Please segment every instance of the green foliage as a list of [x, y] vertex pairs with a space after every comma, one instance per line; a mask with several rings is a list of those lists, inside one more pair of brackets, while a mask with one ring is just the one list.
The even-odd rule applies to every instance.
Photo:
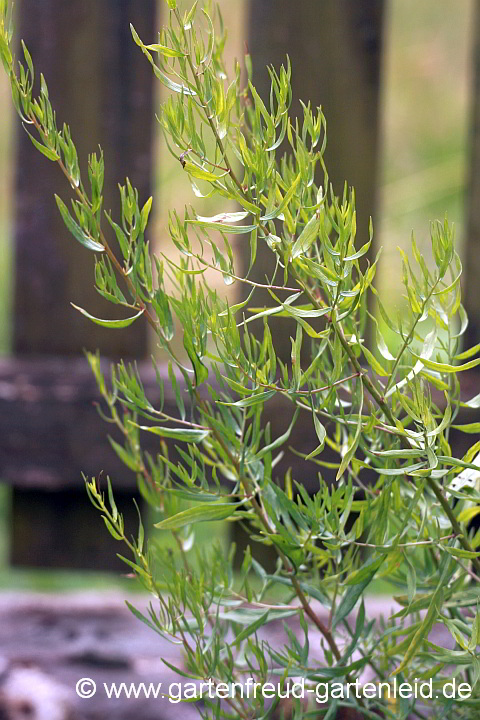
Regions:
[[[271, 94], [265, 105], [249, 79], [245, 88], [238, 62], [230, 79], [221, 57], [226, 36], [214, 30], [221, 20], [210, 3], [181, 14], [175, 0], [168, 0], [168, 22], [155, 43], [146, 44], [131, 27], [133, 39], [151, 64], [155, 75], [171, 92], [158, 117], [168, 148], [181, 164], [196, 196], [218, 196], [238, 209], [203, 218], [188, 208], [183, 218], [172, 212], [168, 229], [180, 259], [152, 257], [145, 236], [152, 200], [142, 203], [128, 178], [120, 189], [121, 219], [102, 212], [103, 155], [91, 154], [86, 185], [81, 177], [75, 148], [68, 126], [58, 129], [43, 76], [38, 97], [33, 94], [34, 65], [24, 44], [22, 62], [13, 58], [11, 21], [6, 0], [0, 0], [0, 53], [11, 82], [13, 102], [36, 148], [61, 168], [73, 191], [70, 208], [57, 196], [59, 211], [74, 238], [95, 254], [95, 286], [104, 299], [127, 308], [125, 321], [103, 321], [76, 307], [92, 321], [114, 329], [146, 319], [169, 359], [168, 378], [179, 409], [176, 418], [165, 412], [163, 381], [157, 371], [162, 400], [157, 408], [147, 397], [135, 366], [116, 365], [107, 383], [97, 354], [87, 355], [104, 400], [106, 419], [120, 428], [125, 445], [110, 440], [114, 451], [137, 478], [142, 494], [161, 516], [157, 532], [173, 534], [177, 552], [145, 537], [141, 518], [136, 538], [127, 535], [108, 480], [106, 498], [95, 478], [86, 481], [87, 492], [112, 536], [128, 548], [125, 562], [156, 599], [147, 616], [136, 615], [162, 637], [185, 645], [186, 677], [233, 683], [253, 674], [258, 682], [302, 677], [308, 687], [320, 682], [350, 682], [367, 667], [377, 681], [433, 679], [435, 717], [476, 717], [480, 708], [478, 638], [480, 539], [467, 524], [478, 512], [478, 442], [461, 458], [454, 457], [450, 443], [451, 427], [476, 434], [480, 424], [458, 422], [462, 406], [479, 407], [478, 397], [462, 402], [457, 373], [480, 364], [480, 346], [461, 352], [467, 321], [460, 294], [461, 265], [448, 221], [431, 224], [432, 270], [412, 242], [412, 259], [401, 253], [407, 311], [397, 320], [388, 314], [374, 286], [376, 261], [365, 260], [373, 239], [356, 248], [355, 195], [346, 185], [342, 198], [333, 195], [324, 161], [326, 126], [322, 111], [304, 104], [301, 120], [291, 121], [291, 64], [270, 70]], [[197, 550], [194, 537], [199, 522], [222, 520], [245, 525], [254, 545], [270, 546], [278, 557], [275, 571], [268, 572], [246, 549], [239, 576], [233, 572], [234, 547]], [[319, 443], [305, 458], [305, 473], [318, 473], [318, 490], [310, 496], [291, 472], [279, 478], [275, 466], [297, 422], [312, 422]], [[276, 273], [263, 284], [271, 295], [270, 307], [255, 307], [256, 283], [236, 271], [230, 236], [241, 233], [250, 244], [250, 269], [255, 262], [258, 243], [266, 243], [276, 260]], [[365, 717], [425, 717], [419, 698], [388, 703], [383, 698], [353, 697], [344, 702]], [[377, 578], [388, 579], [400, 608], [384, 624], [367, 619], [363, 599]], [[205, 717], [266, 718], [265, 699], [230, 698], [226, 704], [205, 697]], [[304, 640], [288, 630], [286, 646], [274, 649], [259, 631], [273, 619], [298, 615]], [[270, 317], [294, 319], [296, 330], [288, 365], [277, 356]], [[203, 273], [213, 267], [227, 284], [238, 283], [251, 294], [232, 307], [208, 286]], [[292, 404], [291, 423], [279, 437], [261, 420], [278, 394]], [[442, 686], [454, 678], [473, 687], [471, 698], [452, 702], [442, 695]], [[172, 348], [175, 316], [180, 322], [189, 363], [185, 365]], [[427, 640], [434, 623], [443, 623], [451, 638], [444, 648]], [[322, 635], [323, 661], [313, 659], [309, 644], [309, 626]], [[141, 449], [145, 432], [160, 436], [156, 458]], [[365, 328], [369, 317], [376, 334], [375, 352], [364, 345]], [[368, 293], [375, 294], [381, 322], [369, 314]], [[389, 350], [382, 328], [398, 336], [398, 351]], [[175, 441], [181, 461], [170, 461], [166, 440]], [[334, 468], [336, 481], [325, 483], [321, 468]], [[288, 142], [289, 154], [278, 156], [283, 141]], [[295, 718], [312, 716], [299, 706]], [[166, 291], [165, 277], [173, 281], [173, 292]]]

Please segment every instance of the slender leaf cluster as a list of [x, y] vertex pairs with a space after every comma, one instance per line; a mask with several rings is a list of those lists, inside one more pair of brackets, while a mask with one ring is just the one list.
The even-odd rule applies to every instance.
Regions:
[[[460, 343], [468, 322], [460, 294], [461, 265], [448, 221], [431, 224], [432, 264], [427, 264], [412, 238], [412, 259], [402, 254], [405, 309], [396, 319], [388, 310], [374, 287], [377, 260], [371, 262], [372, 227], [367, 244], [356, 246], [355, 192], [347, 187], [340, 199], [333, 194], [324, 160], [327, 127], [321, 109], [303, 104], [300, 119], [291, 118], [291, 65], [270, 69], [271, 93], [262, 101], [251, 81], [251, 62], [246, 56], [247, 86], [238, 62], [230, 78], [222, 58], [225, 37], [218, 11], [209, 4], [181, 13], [176, 0], [167, 0], [168, 23], [153, 43], [142, 40], [132, 26], [132, 37], [169, 93], [158, 118], [168, 147], [181, 164], [196, 197], [218, 196], [227, 209], [211, 217], [198, 216], [193, 209], [169, 215], [169, 233], [177, 255], [152, 256], [145, 234], [153, 199], [141, 200], [128, 179], [120, 187], [121, 217], [115, 219], [103, 209], [103, 153], [89, 156], [87, 183], [82, 178], [69, 126], [58, 129], [43, 75], [38, 96], [34, 94], [34, 64], [24, 44], [22, 61], [13, 58], [10, 7], [0, 0], [0, 54], [11, 83], [13, 103], [35, 147], [62, 170], [72, 188], [70, 205], [55, 197], [67, 229], [94, 255], [96, 289], [107, 301], [126, 307], [126, 320], [103, 320], [76, 308], [94, 322], [115, 329], [146, 319], [168, 359], [168, 389], [156, 367], [161, 403], [149, 401], [136, 367], [118, 363], [107, 383], [97, 354], [87, 355], [104, 400], [102, 414], [121, 431], [125, 444], [109, 440], [121, 460], [136, 476], [143, 495], [160, 516], [158, 534], [171, 536], [174, 545], [159, 541], [155, 532], [146, 540], [141, 519], [137, 537], [127, 535], [109, 480], [106, 498], [95, 478], [86, 481], [87, 492], [113, 537], [126, 545], [130, 558], [123, 559], [155, 598], [147, 615], [131, 610], [158, 635], [185, 647], [184, 677], [233, 684], [253, 675], [260, 684], [301, 679], [312, 689], [317, 683], [350, 682], [368, 672], [378, 682], [431, 678], [435, 695], [424, 708], [421, 698], [352, 697], [323, 705], [298, 703], [294, 717], [333, 717], [342, 706], [355, 707], [361, 717], [411, 717], [475, 718], [480, 708], [479, 616], [480, 534], [468, 525], [479, 512], [478, 442], [457, 458], [450, 440], [452, 428], [478, 434], [480, 423], [462, 423], [461, 408], [479, 408], [480, 396], [464, 401], [457, 374], [480, 364], [480, 344], [464, 352]], [[315, 493], [307, 493], [301, 478], [275, 470], [296, 423], [312, 423], [318, 441], [304, 457], [304, 473], [319, 479]], [[251, 536], [239, 570], [234, 570], [234, 552], [218, 545], [199, 549], [194, 540], [201, 523], [222, 520], [243, 525]], [[266, 699], [231, 697], [223, 701], [204, 697], [203, 717], [267, 718]], [[398, 606], [382, 624], [367, 617], [364, 598], [379, 577], [389, 583]], [[269, 328], [270, 318], [294, 320], [290, 362], [276, 355], [277, 336]], [[273, 274], [262, 284], [249, 279], [259, 243], [269, 247], [275, 261]], [[231, 306], [204, 280], [207, 268], [220, 272], [226, 285], [238, 284], [243, 299]], [[278, 435], [263, 418], [280, 395], [292, 405], [288, 427]], [[268, 623], [294, 616], [299, 620], [299, 634], [287, 622], [285, 645], [280, 648], [269, 644]], [[230, 238], [237, 234], [250, 246], [248, 269], [238, 273]], [[469, 683], [473, 693], [466, 699], [444, 697], [442, 687], [453, 680]], [[433, 643], [428, 635], [436, 622], [444, 625], [450, 637], [444, 648]], [[159, 436], [156, 457], [141, 449], [146, 433]], [[185, 362], [171, 346], [176, 326], [182, 328]], [[261, 546], [275, 550], [276, 570], [263, 568]], [[268, 307], [256, 304], [256, 289], [267, 289], [272, 299]], [[176, 397], [177, 413], [166, 412], [165, 389]], [[376, 348], [368, 348], [364, 340], [367, 323], [373, 328]], [[321, 648], [311, 649], [311, 628], [321, 635]], [[374, 293], [378, 315], [370, 315], [369, 293]]]

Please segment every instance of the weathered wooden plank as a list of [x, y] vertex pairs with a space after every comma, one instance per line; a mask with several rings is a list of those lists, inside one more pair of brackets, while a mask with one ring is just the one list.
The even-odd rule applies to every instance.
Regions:
[[[96, 511], [90, 505], [83, 486], [82, 472], [89, 476], [110, 475], [128, 527], [135, 533], [137, 520], [131, 498], [136, 492], [136, 477], [121, 463], [105, 438], [108, 432], [120, 443], [122, 438], [100, 418], [93, 405], [101, 399], [85, 358], [0, 359], [0, 477], [13, 486], [11, 560], [18, 565], [66, 567], [120, 568], [116, 558], [117, 546], [105, 531]], [[320, 469], [325, 480], [334, 482], [335, 472], [305, 461], [291, 451], [291, 447], [307, 455], [318, 443], [309, 412], [299, 418], [274, 472], [282, 483], [288, 468], [292, 468], [292, 477], [313, 493], [318, 487], [318, 473]], [[284, 397], [276, 396], [267, 403], [263, 421], [271, 423], [272, 437], [280, 436], [290, 423], [293, 405]], [[149, 362], [139, 364], [140, 374], [148, 397], [154, 405], [160, 398], [154, 370]], [[160, 366], [159, 373], [165, 380], [165, 410], [175, 417], [177, 409], [165, 366]], [[456, 453], [460, 458], [476, 437], [455, 432], [449, 438]], [[477, 393], [479, 381], [477, 373], [463, 373], [463, 396], [468, 399]], [[145, 432], [142, 438], [143, 446], [154, 455], [159, 451], [159, 439]], [[247, 539], [240, 526], [234, 526], [240, 561]], [[457, 422], [472, 422], [478, 419], [478, 411], [463, 411]], [[376, 474], [362, 472], [364, 482], [376, 481]], [[178, 459], [173, 442], [169, 444], [170, 457], [175, 463]], [[338, 460], [331, 450], [326, 449], [321, 459]], [[440, 394], [435, 399], [440, 404], [444, 397]]]
[[[121, 438], [114, 427], [105, 423], [96, 412], [95, 404], [101, 400], [93, 375], [85, 358], [40, 357], [35, 359], [0, 358], [0, 430], [2, 438], [0, 445], [0, 478], [15, 486], [53, 490], [77, 487], [82, 484], [81, 473], [97, 476], [101, 471], [111, 474], [119, 488], [132, 487], [132, 475], [119, 460], [106, 439], [107, 432], [118, 442]], [[141, 363], [142, 375], [149, 396], [155, 403], [159, 398], [159, 391], [151, 363]], [[175, 412], [176, 406], [166, 387], [166, 405], [171, 412]], [[158, 449], [158, 439], [145, 437], [150, 449]]]
[[476, 0], [473, 27], [473, 80], [471, 90], [472, 94], [471, 105], [469, 164], [467, 190], [467, 222], [466, 239], [464, 251], [464, 303], [469, 319], [469, 324], [465, 337], [466, 348], [480, 342], [480, 298], [478, 286], [478, 280], [480, 276], [480, 1]]
[[[119, 460], [106, 439], [107, 432], [120, 442], [120, 436], [100, 418], [94, 406], [101, 398], [85, 358], [57, 358], [31, 360], [0, 358], [0, 478], [15, 487], [61, 490], [71, 489], [83, 485], [81, 473], [97, 476], [102, 471], [111, 475], [120, 490], [134, 487], [134, 476]], [[310, 414], [306, 412], [299, 418], [285, 449], [284, 456], [276, 467], [276, 475], [282, 479], [288, 467], [292, 467], [294, 477], [312, 489], [315, 487], [316, 467], [313, 463], [306, 463], [290, 451], [289, 446], [307, 455], [316, 446], [317, 441]], [[287, 398], [276, 396], [265, 405], [264, 422], [271, 422], [273, 438], [282, 434], [288, 425], [292, 414], [292, 405]], [[152, 365], [146, 361], [138, 365], [147, 396], [155, 404], [159, 399], [159, 390]], [[467, 400], [479, 392], [480, 378], [475, 371], [462, 372], [462, 397]], [[175, 416], [177, 410], [166, 367], [159, 366], [159, 374], [165, 381], [165, 411]], [[145, 432], [142, 439], [149, 451], [155, 453], [159, 447], [159, 439]], [[454, 442], [460, 450], [475, 439], [471, 436], [453, 433]], [[475, 422], [478, 418], [478, 411], [462, 410], [459, 422]], [[440, 407], [445, 398], [439, 393], [434, 398]], [[188, 396], [185, 391], [184, 396], [188, 404]]]
[[[138, 518], [132, 497], [141, 505], [135, 475], [121, 463], [107, 440], [107, 432], [120, 444], [122, 440], [118, 429], [103, 422], [94, 405], [101, 400], [93, 375], [85, 358], [40, 357], [36, 359], [0, 358], [0, 479], [13, 486], [10, 527], [10, 560], [14, 565], [23, 566], [104, 569], [125, 570], [125, 566], [117, 559], [118, 545], [105, 530], [99, 514], [93, 507], [87, 497], [82, 476], [110, 475], [115, 488], [116, 498], [124, 515], [126, 527], [136, 533]], [[151, 363], [142, 364], [142, 376], [149, 396], [154, 404], [159, 398], [159, 391]], [[146, 446], [154, 455], [159, 449], [158, 437], [145, 433]], [[175, 413], [176, 407], [167, 385], [165, 402], [169, 412]]]
[[[84, 183], [88, 188], [87, 155], [103, 147], [105, 158], [104, 209], [112, 210], [117, 220], [120, 203], [117, 183], [124, 183], [126, 173], [138, 189], [141, 203], [149, 197], [152, 171], [153, 77], [150, 66], [131, 38], [129, 24], [133, 22], [141, 36], [149, 36], [155, 26], [155, 0], [102, 0], [72, 0], [66, 3], [61, 0], [21, 0], [17, 31], [29, 48], [39, 75], [42, 71], [48, 83], [50, 97], [57, 112], [57, 124], [69, 123], [77, 149]], [[79, 354], [85, 348], [99, 348], [112, 357], [145, 357], [147, 353], [147, 332], [145, 323], [135, 323], [126, 333], [108, 333], [89, 323], [69, 306], [70, 300], [97, 315], [116, 313], [94, 289], [92, 255], [72, 240], [58, 212], [53, 195], [57, 193], [67, 202], [72, 193], [56, 164], [48, 161], [34, 147], [26, 134], [18, 124], [14, 204], [15, 261], [13, 349], [14, 353]]]
[[[122, 441], [118, 433], [102, 420], [93, 406], [100, 398], [93, 376], [85, 358], [62, 358], [54, 357], [34, 360], [0, 358], [0, 477], [15, 487], [61, 490], [82, 486], [81, 473], [98, 476], [101, 471], [110, 475], [118, 488], [130, 488], [134, 486], [134, 476], [119, 460], [106, 439], [107, 432], [118, 441]], [[273, 437], [282, 434], [287, 427], [291, 417], [292, 405], [286, 398], [275, 397], [266, 405], [265, 422], [271, 421]], [[316, 439], [309, 414], [305, 413], [305, 419], [297, 422], [289, 443], [299, 451], [307, 453], [315, 447]], [[154, 403], [159, 401], [159, 391], [152, 365], [147, 362], [139, 363], [139, 371], [148, 397]], [[309, 472], [302, 459], [287, 451], [278, 468], [278, 476], [282, 477], [288, 466], [295, 467], [295, 477], [307, 482]], [[160, 366], [160, 374], [165, 380], [165, 411], [176, 416], [177, 409], [165, 366]], [[155, 453], [159, 447], [159, 439], [146, 433], [142, 437], [146, 448]], [[315, 467], [310, 464], [310, 476]]]
[[[325, 159], [335, 193], [341, 196], [345, 182], [355, 187], [357, 206], [357, 234], [359, 247], [368, 240], [369, 217], [375, 215], [376, 208], [379, 135], [380, 68], [385, 0], [304, 0], [295, 3], [290, 0], [258, 0], [249, 4], [248, 48], [252, 57], [254, 84], [268, 106], [270, 86], [267, 64], [279, 69], [289, 55], [292, 66], [293, 114], [302, 117], [300, 99], [314, 108], [321, 106], [327, 120], [328, 143]], [[274, 268], [273, 255], [265, 243], [258, 243], [257, 262], [249, 278], [264, 284], [266, 273], [270, 278]], [[269, 324], [285, 338], [278, 355], [285, 361], [291, 356], [290, 336], [295, 336], [295, 323], [270, 317]], [[268, 293], [256, 290], [255, 305], [272, 306], [272, 300]], [[285, 141], [282, 149], [291, 150]], [[324, 180], [320, 174], [316, 181], [320, 183]], [[369, 257], [375, 257], [372, 248]]]
[[[14, 204], [15, 258], [13, 349], [17, 359], [3, 361], [0, 384], [2, 439], [0, 443], [0, 477], [13, 484], [12, 559], [22, 565], [85, 565], [85, 559], [97, 567], [104, 567], [107, 556], [115, 561], [115, 552], [104, 533], [90, 531], [93, 515], [84, 495], [81, 471], [94, 476], [108, 465], [118, 487], [135, 488], [132, 479], [105, 443], [105, 427], [91, 407], [98, 396], [85, 360], [37, 359], [41, 355], [77, 356], [85, 348], [99, 348], [109, 357], [147, 357], [147, 324], [137, 322], [126, 331], [106, 333], [69, 307], [70, 300], [97, 316], [116, 316], [94, 289], [92, 255], [72, 240], [59, 214], [53, 196], [56, 192], [67, 202], [72, 193], [56, 164], [45, 160], [20, 127], [17, 140]], [[37, 88], [41, 70], [46, 78], [58, 125], [69, 123], [77, 149], [83, 181], [88, 188], [87, 157], [101, 145], [105, 156], [104, 208], [119, 219], [120, 203], [117, 182], [124, 183], [127, 172], [143, 203], [149, 197], [152, 171], [153, 77], [150, 66], [131, 38], [129, 22], [145, 37], [155, 28], [156, 0], [103, 0], [72, 0], [67, 3], [57, 0], [23, 0], [19, 9], [18, 34], [26, 41], [37, 70]], [[31, 357], [22, 365], [17, 356]], [[44, 491], [63, 490], [63, 496]], [[90, 545], [92, 552], [82, 551]]]

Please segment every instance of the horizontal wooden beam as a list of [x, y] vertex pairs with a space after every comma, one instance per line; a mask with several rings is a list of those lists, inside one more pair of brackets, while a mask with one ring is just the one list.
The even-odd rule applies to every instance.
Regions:
[[[95, 381], [85, 358], [40, 357], [36, 359], [0, 358], [0, 478], [12, 486], [48, 490], [64, 490], [83, 486], [82, 472], [89, 476], [97, 476], [101, 472], [110, 474], [118, 489], [135, 488], [135, 477], [119, 460], [106, 439], [108, 433], [121, 443], [121, 437], [114, 426], [106, 424], [97, 413], [95, 405], [100, 399]], [[289, 450], [290, 445], [302, 453], [308, 453], [316, 446], [317, 442], [310, 415], [306, 412], [298, 420], [282, 457], [275, 470], [277, 476], [282, 479], [288, 467], [292, 467], [294, 478], [313, 491], [317, 485], [317, 465], [305, 462]], [[264, 421], [272, 424], [272, 438], [282, 434], [288, 425], [292, 411], [292, 403], [280, 395], [270, 399], [264, 410]], [[152, 364], [146, 361], [139, 364], [139, 371], [147, 395], [154, 404], [159, 402], [160, 394]], [[166, 366], [159, 366], [159, 372], [164, 381], [166, 411], [174, 416], [178, 413]], [[480, 383], [477, 372], [462, 373], [462, 397], [469, 398], [477, 393]], [[143, 446], [155, 455], [159, 448], [158, 438], [146, 432], [142, 438]], [[453, 435], [460, 451], [474, 440], [473, 436], [457, 435]], [[478, 411], [462, 411], [462, 421], [471, 422], [478, 419]], [[440, 403], [444, 397], [440, 394], [434, 399]], [[104, 362], [108, 378], [108, 361]], [[176, 453], [172, 446], [173, 460]]]
[[[37, 358], [0, 358], [0, 477], [10, 485], [55, 490], [77, 487], [83, 483], [81, 473], [97, 476], [101, 471], [109, 473], [120, 487], [131, 487], [136, 483], [133, 475], [119, 460], [106, 439], [107, 433], [121, 443], [121, 438], [117, 428], [102, 421], [94, 405], [101, 401], [95, 380], [85, 357], [41, 357]], [[155, 403], [160, 397], [152, 365], [146, 362], [140, 364], [142, 378], [149, 396]], [[167, 384], [165, 402], [169, 412], [175, 412], [176, 406], [173, 397], [169, 396]], [[150, 450], [158, 449], [158, 441], [145, 437]], [[107, 362], [104, 369], [108, 372]]]
[[[65, 490], [83, 485], [82, 472], [89, 476], [96, 476], [102, 472], [110, 475], [119, 489], [136, 487], [135, 477], [119, 460], [106, 439], [108, 433], [120, 443], [122, 439], [116, 428], [105, 423], [96, 411], [95, 404], [101, 401], [95, 381], [85, 357], [61, 358], [57, 357], [31, 358], [0, 358], [0, 479], [15, 487], [48, 490]], [[292, 412], [292, 404], [285, 398], [279, 396], [271, 399], [265, 408], [265, 422], [271, 422], [273, 437], [282, 434], [288, 426]], [[287, 449], [277, 467], [277, 475], [282, 478], [289, 466], [293, 466], [295, 478], [314, 489], [316, 469], [313, 464], [305, 462]], [[317, 443], [310, 415], [305, 413], [295, 426], [289, 443], [299, 451], [309, 453]], [[153, 404], [159, 402], [160, 394], [152, 364], [145, 361], [138, 365], [141, 378], [147, 395]], [[165, 386], [165, 411], [175, 416], [177, 409], [166, 366], [160, 366], [159, 370]], [[158, 438], [146, 432], [142, 438], [143, 446], [155, 455], [159, 448]], [[108, 362], [105, 360], [105, 369], [108, 379]]]

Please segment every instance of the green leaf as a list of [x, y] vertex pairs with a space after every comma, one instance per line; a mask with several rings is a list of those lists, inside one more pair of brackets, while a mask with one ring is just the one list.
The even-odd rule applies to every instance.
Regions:
[[291, 200], [298, 186], [301, 179], [301, 172], [300, 172], [290, 186], [288, 190], [280, 204], [276, 209], [269, 213], [261, 217], [262, 221], [266, 221], [271, 220], [279, 216], [285, 209]]
[[389, 373], [381, 364], [370, 351], [368, 348], [362, 345], [362, 351], [368, 363], [372, 369], [377, 375], [384, 376], [388, 376]]
[[153, 199], [151, 195], [145, 203], [142, 209], [141, 213], [140, 232], [142, 233], [144, 232], [148, 222], [148, 219], [152, 205]]
[[394, 676], [405, 670], [412, 660], [423, 642], [427, 640], [428, 635], [436, 620], [442, 606], [443, 598], [443, 587], [439, 586], [436, 592], [434, 593], [426, 615], [421, 625], [415, 633], [402, 661], [390, 675]]
[[470, 469], [480, 472], [480, 466], [474, 463], [471, 463], [448, 456], [444, 456], [438, 455], [438, 460], [443, 463], [448, 465], [452, 465], [452, 466]]
[[375, 561], [372, 565], [369, 566], [369, 572], [365, 575], [361, 581], [354, 585], [350, 586], [344, 595], [336, 611], [332, 625], [332, 629], [333, 629], [348, 616], [353, 609], [359, 598], [362, 596], [365, 589], [373, 579], [375, 575], [385, 558], [381, 557], [379, 562]]
[[223, 520], [233, 515], [238, 507], [238, 504], [230, 503], [211, 503], [207, 504], [205, 503], [188, 509], [163, 520], [161, 522], [154, 524], [154, 527], [166, 530], [176, 530], [192, 523]]
[[135, 472], [141, 472], [141, 467], [138, 461], [123, 447], [116, 442], [109, 436], [108, 437], [109, 441], [117, 455], [124, 464], [130, 469]]
[[480, 432], [480, 422], [476, 422], [474, 423], [469, 423], [461, 425], [452, 425], [452, 428], [456, 429], [464, 433], [471, 434], [476, 434]]
[[124, 232], [117, 223], [114, 222], [109, 213], [105, 212], [105, 215], [109, 223], [114, 231], [120, 248], [124, 259], [127, 259], [129, 251], [129, 246], [127, 238]]
[[354, 455], [360, 439], [362, 426], [363, 391], [363, 384], [360, 377], [359, 381], [362, 387], [360, 395], [360, 407], [358, 411], [358, 417], [356, 431], [351, 443], [342, 459], [341, 463], [336, 476], [337, 482], [342, 477], [347, 467]]
[[413, 458], [422, 457], [426, 454], [424, 449], [397, 449], [399, 450], [375, 451], [371, 451], [375, 456], [391, 458]]
[[320, 444], [310, 453], [306, 456], [305, 460], [309, 460], [315, 457], [322, 452], [325, 444], [326, 434], [327, 436], [326, 429], [320, 421], [315, 411], [312, 402], [312, 411], [314, 426], [317, 436]]
[[423, 357], [417, 355], [411, 350], [412, 355], [417, 358], [428, 368], [441, 372], [450, 373], [454, 373], [463, 371], [468, 370], [480, 364], [480, 358], [468, 362], [461, 365], [452, 365], [445, 363], [436, 362]]
[[254, 633], [268, 621], [269, 610], [267, 610], [257, 619], [255, 620], [249, 625], [239, 632], [232, 644], [233, 645], [238, 645], [248, 637]]
[[466, 350], [459, 354], [455, 355], [454, 359], [457, 360], [464, 360], [476, 354], [480, 351], [480, 343]]
[[426, 614], [421, 624], [415, 633], [406, 651], [403, 659], [399, 666], [391, 673], [392, 677], [403, 671], [411, 662], [419, 649], [422, 643], [426, 641], [429, 633], [437, 618], [442, 607], [444, 596], [444, 587], [449, 568], [450, 563], [446, 562], [443, 567], [439, 582], [433, 594]]
[[142, 426], [130, 420], [130, 424], [134, 425], [140, 429], [154, 434], [163, 437], [180, 440], [185, 442], [198, 443], [202, 442], [207, 437], [210, 432], [210, 429], [180, 428], [173, 428], [157, 426]]
[[263, 392], [257, 393], [247, 398], [242, 399], [235, 402], [226, 402], [217, 400], [217, 404], [229, 406], [242, 407], [251, 407], [256, 405], [265, 403], [269, 399], [278, 393], [275, 389]]
[[162, 632], [158, 626], [153, 622], [143, 615], [143, 614], [127, 601], [125, 601], [128, 608], [134, 616], [148, 627], [173, 644], [179, 644], [183, 641], [172, 638], [171, 635]]
[[77, 241], [81, 243], [86, 248], [96, 252], [104, 252], [105, 250], [104, 246], [87, 235], [71, 216], [66, 206], [59, 196], [55, 195], [55, 199], [63, 220], [67, 228]]
[[123, 536], [117, 532], [108, 519], [104, 516], [102, 516], [102, 517], [107, 528], [112, 537], [116, 540], [119, 541], [123, 540]]
[[316, 239], [322, 220], [315, 214], [308, 222], [303, 229], [300, 235], [295, 242], [292, 248], [292, 259], [294, 259], [300, 255], [305, 254]]
[[220, 213], [213, 216], [207, 217], [196, 215], [196, 220], [207, 223], [228, 223], [226, 224], [237, 222], [244, 219], [249, 216], [250, 212], [233, 212], [229, 213], [223, 212], [225, 213]]
[[218, 176], [214, 173], [206, 170], [188, 161], [185, 161], [183, 166], [185, 171], [195, 178], [212, 182], [219, 180], [219, 179], [229, 173], [225, 172], [222, 175]]
[[208, 377], [208, 370], [197, 353], [193, 343], [192, 339], [188, 333], [184, 331], [183, 341], [184, 347], [187, 352], [193, 367], [195, 376], [195, 382], [197, 387], [204, 382]]
[[77, 310], [90, 320], [96, 324], [109, 328], [124, 328], [132, 324], [136, 320], [144, 313], [145, 309], [140, 310], [135, 316], [128, 318], [117, 320], [105, 320], [97, 318], [89, 314], [88, 312], [72, 303], [71, 302], [72, 307]]
[[187, 223], [197, 225], [204, 228], [217, 230], [229, 234], [243, 234], [252, 232], [257, 227], [254, 225], [247, 225], [249, 226], [227, 224], [218, 222], [205, 221], [197, 218], [197, 219], [186, 220]]
[[192, 23], [196, 10], [198, 2], [198, 0], [195, 0], [195, 1], [192, 7], [188, 13], [185, 17], [184, 22], [184, 29], [188, 31], [191, 27]]
[[[252, 623], [254, 623], [261, 617], [265, 615], [265, 608], [248, 608], [242, 607], [226, 611], [220, 611], [218, 614], [219, 619], [237, 623], [248, 626]], [[267, 622], [269, 622], [290, 617], [299, 613], [300, 607], [293, 607], [291, 608], [273, 608], [269, 609]]]
[[352, 261], [361, 257], [367, 253], [370, 247], [372, 240], [369, 240], [368, 242], [363, 245], [360, 249], [360, 250], [353, 254], [344, 258], [344, 262]]
[[152, 44], [144, 46], [149, 50], [156, 52], [164, 56], [169, 57], [184, 57], [185, 53], [182, 52], [157, 43]]
[[60, 160], [60, 156], [56, 152], [56, 151], [52, 149], [47, 147], [36, 140], [26, 128], [24, 124], [24, 128], [31, 140], [36, 149], [38, 150], [51, 161], [56, 161]]
[[462, 558], [467, 559], [472, 559], [480, 556], [480, 552], [469, 551], [465, 549], [461, 548], [448, 547], [444, 547], [444, 550], [454, 557]]
[[464, 522], [468, 523], [475, 517], [480, 514], [480, 505], [472, 507], [468, 507], [462, 510], [456, 519], [460, 522]]
[[467, 407], [474, 408], [476, 409], [480, 407], [480, 393], [471, 398], [469, 401], [464, 402], [460, 402], [461, 407]]
[[255, 460], [261, 459], [266, 455], [279, 447], [287, 441], [298, 416], [299, 408], [296, 408], [293, 418], [286, 432], [280, 436], [274, 441], [261, 449], [255, 456]]
[[141, 40], [134, 28], [132, 24], [130, 24], [131, 33], [136, 44], [140, 47], [152, 66], [155, 75], [166, 87], [175, 92], [186, 95], [196, 95], [195, 91], [184, 85], [172, 81], [154, 62], [150, 52]]
[[383, 556], [379, 556], [371, 562], [356, 570], [349, 574], [345, 584], [348, 585], [353, 585], [362, 584], [366, 578], [371, 579], [376, 572], [383, 563], [385, 559]]

